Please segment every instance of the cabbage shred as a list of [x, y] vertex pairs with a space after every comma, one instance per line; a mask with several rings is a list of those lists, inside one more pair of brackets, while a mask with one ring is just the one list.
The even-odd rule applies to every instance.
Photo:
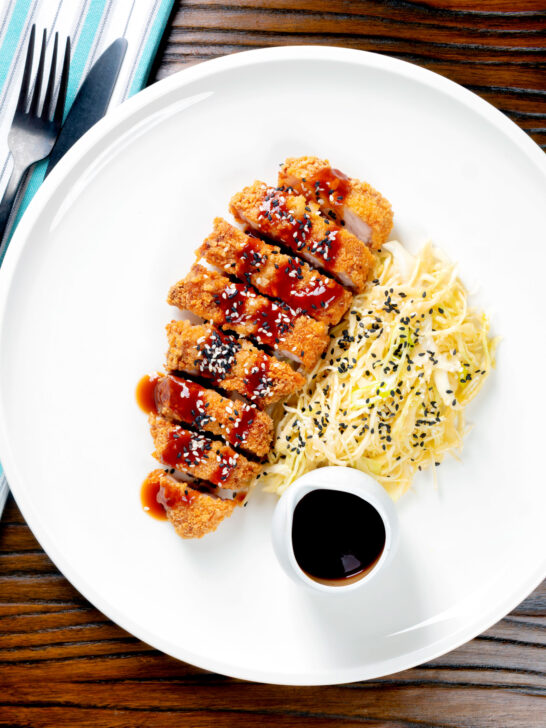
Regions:
[[354, 298], [351, 310], [331, 332], [332, 342], [327, 352], [309, 375], [306, 388], [276, 409], [277, 439], [264, 470], [257, 480], [267, 490], [281, 494], [296, 479], [311, 469], [326, 465], [344, 465], [357, 468], [375, 478], [395, 499], [407, 490], [417, 470], [440, 464], [446, 453], [460, 450], [465, 432], [464, 409], [481, 388], [493, 364], [495, 340], [489, 337], [489, 323], [486, 314], [468, 307], [468, 292], [457, 276], [455, 266], [429, 243], [413, 257], [398, 242], [390, 242], [378, 253], [374, 280], [363, 293]]

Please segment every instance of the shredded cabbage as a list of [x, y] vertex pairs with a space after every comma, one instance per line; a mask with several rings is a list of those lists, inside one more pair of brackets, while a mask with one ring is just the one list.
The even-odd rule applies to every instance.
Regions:
[[408, 489], [416, 471], [441, 462], [446, 453], [460, 450], [465, 432], [464, 409], [480, 390], [492, 366], [496, 341], [489, 337], [489, 323], [485, 314], [468, 307], [468, 293], [457, 275], [455, 266], [428, 242], [414, 257], [399, 242], [385, 244], [378, 256], [374, 280], [363, 294], [355, 296], [351, 310], [332, 331], [332, 344], [310, 375], [305, 389], [276, 409], [277, 439], [264, 470], [255, 480], [267, 490], [280, 494], [296, 479], [311, 469], [326, 465], [345, 465], [355, 467], [373, 476], [395, 499]]

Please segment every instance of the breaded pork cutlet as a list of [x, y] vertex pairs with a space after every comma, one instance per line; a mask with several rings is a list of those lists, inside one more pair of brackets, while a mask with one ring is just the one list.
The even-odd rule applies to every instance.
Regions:
[[265, 456], [271, 448], [273, 433], [273, 423], [268, 414], [245, 402], [231, 400], [210, 389], [206, 388], [195, 382], [172, 375], [158, 377], [155, 387], [155, 402], [158, 413], [174, 421], [191, 424], [197, 429], [221, 436], [231, 445], [242, 449], [260, 457]]
[[231, 330], [242, 336], [250, 336], [259, 344], [269, 347], [302, 365], [307, 370], [312, 369], [329, 343], [328, 330], [326, 325], [299, 313], [283, 302], [275, 302], [258, 294], [251, 288], [241, 283], [235, 283], [222, 274], [195, 264], [186, 277], [170, 289], [167, 302], [181, 309], [190, 311], [224, 329]]
[[328, 325], [337, 324], [351, 304], [352, 294], [335, 281], [313, 269], [298, 258], [284, 254], [280, 248], [269, 244], [256, 237], [248, 235], [221, 218], [216, 218], [214, 222], [214, 230], [197, 251], [197, 255], [204, 258], [211, 264], [255, 287], [260, 293], [282, 300], [294, 309], [305, 313], [315, 319]]
[[159, 462], [176, 470], [224, 488], [240, 491], [247, 489], [252, 478], [256, 476], [261, 468], [260, 464], [251, 462], [227, 445], [187, 430], [160, 415], [152, 413], [148, 416], [155, 447], [154, 456]]
[[230, 209], [238, 221], [271, 239], [288, 247], [313, 265], [323, 269], [334, 277], [343, 285], [360, 292], [364, 290], [369, 273], [375, 262], [374, 256], [363, 242], [342, 227], [338, 227], [328, 218], [321, 215], [319, 207], [315, 202], [308, 202], [304, 197], [282, 187], [278, 188], [269, 186], [262, 182], [257, 181], [232, 197], [230, 204]]
[[302, 388], [306, 380], [300, 373], [293, 370], [287, 363], [279, 361], [259, 350], [248, 341], [239, 339], [223, 332], [211, 324], [193, 325], [186, 321], [173, 321], [166, 327], [169, 346], [167, 354], [166, 366], [168, 370], [174, 372], [178, 371], [202, 376], [226, 391], [239, 393], [262, 409], [286, 397]]
[[242, 504], [242, 498], [222, 499], [212, 494], [193, 488], [189, 483], [178, 481], [161, 469], [151, 472], [147, 479], [159, 483], [159, 489], [156, 500], [164, 507], [168, 519], [182, 538], [199, 538], [215, 530], [223, 519], [231, 515], [236, 506]]
[[346, 229], [372, 248], [379, 249], [388, 238], [393, 226], [393, 214], [390, 202], [368, 183], [349, 177], [331, 166], [328, 160], [322, 160], [315, 157], [287, 158], [279, 173], [278, 178], [279, 186], [293, 189], [295, 193], [303, 195], [308, 202], [317, 203], [325, 215], [329, 216], [333, 221], [345, 225]]

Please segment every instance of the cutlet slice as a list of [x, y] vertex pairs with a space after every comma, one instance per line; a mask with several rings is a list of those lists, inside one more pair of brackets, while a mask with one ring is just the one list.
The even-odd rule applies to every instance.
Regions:
[[257, 237], [247, 235], [221, 218], [216, 218], [214, 222], [214, 230], [197, 251], [197, 255], [203, 257], [211, 264], [255, 287], [262, 294], [280, 299], [296, 310], [301, 311], [315, 319], [328, 325], [336, 325], [349, 307], [352, 299], [351, 293], [334, 280], [323, 275], [299, 259], [285, 254], [278, 247], [270, 245]]
[[241, 283], [235, 283], [222, 274], [195, 264], [186, 277], [171, 288], [167, 299], [168, 303], [189, 311], [221, 327], [235, 332], [243, 336], [250, 336], [259, 344], [267, 346], [302, 365], [307, 370], [312, 369], [329, 343], [328, 331], [326, 325], [299, 313], [283, 302], [275, 302], [258, 294], [252, 289]]
[[186, 539], [195, 538], [200, 538], [208, 533], [215, 531], [221, 521], [230, 516], [237, 505], [242, 503], [242, 498], [228, 499], [222, 499], [212, 494], [194, 488], [188, 483], [179, 481], [163, 471], [159, 469], [151, 472], [147, 479], [158, 484], [157, 501], [163, 506], [168, 519], [174, 527], [179, 536]]
[[260, 457], [265, 456], [270, 449], [273, 435], [273, 423], [268, 414], [245, 402], [231, 400], [210, 389], [206, 388], [195, 382], [172, 375], [158, 377], [154, 390], [157, 412], [163, 416], [176, 421], [192, 424], [196, 429], [222, 436], [230, 445], [241, 448]]
[[322, 160], [315, 157], [304, 156], [299, 158], [290, 158], [286, 160], [279, 173], [278, 180], [279, 186], [289, 187], [306, 198], [308, 202], [317, 203], [325, 215], [340, 224], [345, 224], [346, 229], [372, 248], [379, 249], [388, 238], [393, 226], [393, 214], [390, 202], [368, 183], [349, 177], [337, 169], [331, 167], [328, 160]]
[[155, 447], [154, 456], [163, 464], [181, 472], [222, 487], [239, 491], [247, 488], [251, 479], [260, 471], [262, 465], [251, 462], [228, 446], [199, 434], [186, 430], [162, 416], [152, 413], [148, 416]]
[[362, 292], [375, 259], [366, 244], [342, 227], [338, 227], [329, 219], [321, 215], [319, 207], [315, 202], [308, 202], [304, 197], [282, 187], [278, 188], [269, 186], [262, 182], [257, 181], [232, 197], [230, 204], [230, 209], [238, 221], [274, 240], [288, 247], [313, 265], [323, 269], [337, 279], [341, 284]]
[[173, 321], [166, 327], [169, 346], [167, 354], [166, 368], [170, 371], [178, 371], [201, 376], [210, 380], [225, 391], [236, 392], [249, 399], [262, 409], [286, 397], [302, 388], [306, 382], [303, 375], [295, 371], [285, 362], [281, 362], [259, 350], [247, 340], [239, 340], [234, 336], [224, 333], [211, 324], [193, 325], [186, 321]]

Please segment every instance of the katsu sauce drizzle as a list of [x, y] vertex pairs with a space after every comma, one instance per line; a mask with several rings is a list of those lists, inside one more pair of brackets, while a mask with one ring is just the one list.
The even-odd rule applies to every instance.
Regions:
[[[276, 267], [274, 275], [266, 282], [260, 281], [259, 290], [266, 295], [286, 301], [291, 307], [313, 316], [313, 312], [321, 308], [326, 308], [343, 297], [346, 293], [342, 286], [331, 280], [316, 274], [305, 286], [299, 283], [303, 277], [302, 272], [303, 264], [297, 259], [289, 258], [287, 262]], [[258, 272], [265, 262], [265, 258], [259, 251], [259, 242], [250, 238], [241, 250], [237, 265], [237, 274], [249, 283], [255, 284], [253, 276]]]
[[272, 390], [273, 381], [269, 375], [270, 369], [270, 359], [264, 354], [261, 355], [245, 375], [243, 380], [245, 387], [245, 395], [252, 401], [259, 401], [268, 397]]
[[230, 451], [231, 455], [224, 454], [216, 442], [191, 432], [178, 428], [169, 434], [168, 440], [161, 452], [161, 459], [166, 465], [185, 472], [210, 462], [218, 462], [217, 466], [211, 473], [207, 473], [206, 478], [215, 485], [225, 482], [232, 473], [236, 466], [238, 457], [237, 453]]
[[[195, 382], [177, 377], [173, 375], [167, 375], [156, 381], [155, 390], [155, 400], [160, 411], [166, 406], [171, 412], [175, 419], [192, 424], [197, 428], [205, 430], [211, 421], [212, 416], [208, 414], [209, 408], [206, 398], [207, 390]], [[255, 419], [257, 410], [254, 406], [241, 402], [232, 402], [229, 414], [226, 413], [226, 424], [222, 434], [230, 444], [243, 447]], [[216, 421], [220, 416], [216, 414]]]
[[292, 310], [286, 303], [274, 303], [265, 298], [258, 306], [254, 305], [249, 311], [249, 300], [258, 298], [253, 291], [242, 284], [230, 283], [226, 290], [221, 294], [214, 297], [214, 302], [222, 311], [224, 318], [223, 322], [226, 326], [241, 324], [254, 328], [252, 335], [261, 343], [273, 346], [279, 343], [283, 338], [293, 327], [297, 312]]
[[247, 404], [239, 403], [234, 411], [235, 421], [229, 430], [226, 434], [229, 443], [235, 446], [244, 447], [246, 441], [252, 425], [256, 417], [256, 409], [252, 406]]
[[210, 420], [207, 414], [204, 399], [205, 390], [198, 384], [192, 381], [179, 378], [172, 375], [167, 375], [156, 382], [155, 391], [155, 398], [158, 409], [162, 412], [167, 406], [171, 411], [172, 415], [183, 422], [191, 423], [203, 430]]
[[[321, 261], [326, 269], [331, 268], [339, 253], [339, 230], [335, 229], [329, 230], [323, 238], [313, 235], [313, 222], [309, 214], [312, 210], [305, 204], [305, 211], [301, 217], [297, 217], [289, 208], [287, 202], [287, 196], [294, 192], [293, 188], [282, 186], [278, 188], [268, 188], [264, 191], [264, 195], [258, 216], [261, 231], [274, 239], [278, 239], [293, 250], [300, 252], [306, 250]], [[325, 223], [331, 223], [327, 218], [323, 218]]]
[[[350, 190], [350, 178], [338, 169], [328, 167], [324, 167], [309, 179], [302, 182], [302, 186], [311, 191], [319, 205], [327, 205], [332, 208], [337, 212], [344, 206], [345, 200]], [[334, 220], [338, 215], [332, 214]]]

